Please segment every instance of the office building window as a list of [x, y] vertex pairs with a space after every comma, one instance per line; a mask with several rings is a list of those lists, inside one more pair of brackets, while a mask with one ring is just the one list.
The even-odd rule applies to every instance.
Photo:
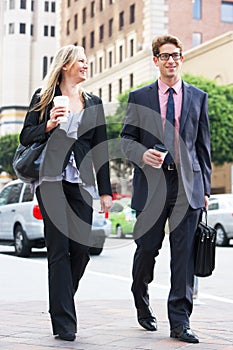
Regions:
[[86, 37], [83, 37], [82, 40], [82, 46], [85, 50], [86, 46]]
[[102, 42], [104, 38], [104, 25], [101, 25], [99, 29], [99, 42]]
[[26, 9], [26, 0], [20, 0], [20, 9]]
[[30, 27], [30, 35], [33, 36], [34, 34], [34, 26], [32, 24]]
[[43, 58], [43, 69], [42, 74], [42, 78], [43, 80], [45, 76], [46, 76], [48, 68], [48, 59], [45, 55]]
[[224, 23], [225, 22], [233, 23], [233, 2], [222, 1], [221, 6], [221, 19]]
[[51, 12], [54, 13], [56, 12], [56, 5], [55, 1], [52, 1], [51, 4]]
[[119, 94], [123, 93], [122, 92], [122, 79], [119, 79]]
[[131, 73], [129, 79], [130, 77], [130, 88], [133, 88], [134, 84], [134, 78], [133, 73]]
[[100, 0], [99, 4], [99, 8], [100, 12], [103, 11], [103, 0]]
[[55, 26], [51, 26], [50, 31], [50, 35], [51, 37], [55, 37]]
[[124, 26], [124, 11], [122, 11], [121, 13], [120, 11], [119, 18], [119, 30], [123, 30], [122, 29]]
[[193, 0], [193, 18], [197, 19], [201, 19], [202, 13], [201, 14], [202, 10], [201, 12], [202, 8], [202, 0]]
[[49, 12], [49, 1], [45, 1], [44, 4], [44, 10], [45, 12]]
[[69, 35], [70, 33], [70, 20], [67, 20], [66, 25], [66, 35]]
[[102, 97], [102, 88], [99, 88], [99, 94], [98, 94], [101, 99]]
[[9, 23], [9, 34], [14, 34], [15, 30], [14, 23]]
[[94, 40], [95, 40], [94, 36], [94, 32], [93, 30], [90, 34], [90, 48], [94, 48]]
[[83, 8], [82, 11], [82, 23], [85, 24], [86, 22], [86, 8]]
[[78, 26], [78, 14], [75, 14], [74, 17], [74, 30], [77, 30]]
[[108, 58], [109, 56], [109, 68], [113, 67], [112, 66], [112, 51], [109, 51]]
[[108, 101], [111, 102], [112, 100], [112, 84], [109, 84], [108, 87]]
[[133, 57], [134, 55], [134, 41], [132, 38], [130, 41], [130, 57]]
[[134, 23], [135, 21], [135, 4], [132, 4], [130, 7], [130, 24]]
[[109, 21], [109, 37], [111, 37], [113, 33], [113, 19], [112, 17]]
[[123, 60], [123, 47], [121, 44], [119, 47], [119, 62], [122, 62]]
[[33, 13], [34, 9], [34, 0], [31, 0], [31, 10]]
[[44, 36], [48, 36], [48, 26], [46, 26], [48, 25], [44, 26]]
[[102, 73], [103, 67], [103, 59], [101, 56], [99, 59], [99, 73]]
[[197, 32], [196, 32], [192, 34], [192, 47], [194, 47], [200, 45], [202, 42], [202, 34]]
[[15, 0], [10, 0], [9, 3], [9, 9], [15, 9]]
[[25, 34], [26, 32], [26, 24], [24, 23], [20, 23], [19, 29], [19, 33], [21, 34]]
[[93, 62], [90, 62], [90, 71], [89, 69], [90, 73], [90, 77], [92, 78], [94, 73], [94, 67]]
[[91, 17], [94, 17], [95, 13], [95, 1], [92, 1], [91, 4], [91, 12], [90, 10], [91, 14]]

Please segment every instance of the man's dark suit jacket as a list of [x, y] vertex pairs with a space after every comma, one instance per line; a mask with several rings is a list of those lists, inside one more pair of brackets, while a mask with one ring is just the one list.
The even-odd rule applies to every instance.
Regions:
[[[143, 154], [148, 148], [152, 148], [157, 143], [163, 143], [163, 130], [160, 112], [158, 89], [158, 80], [156, 82], [136, 90], [129, 94], [127, 114], [121, 136], [122, 149], [127, 158], [136, 166], [134, 170], [132, 208], [141, 211], [149, 205], [151, 197], [153, 196], [160, 181], [163, 171], [141, 163]], [[210, 153], [210, 138], [207, 97], [206, 93], [189, 84], [182, 82], [183, 95], [182, 100], [182, 106], [180, 120], [178, 160], [181, 176], [187, 199], [191, 207], [195, 209], [204, 207], [204, 195], [210, 195], [211, 160]]]
[[[77, 167], [79, 169], [81, 178], [85, 185], [95, 185], [95, 176], [93, 170], [93, 164], [95, 169], [99, 195], [107, 194], [112, 195], [109, 171], [109, 166], [106, 127], [102, 101], [96, 96], [88, 93], [84, 99], [85, 107], [83, 115], [78, 130], [76, 139], [69, 138], [64, 130], [58, 128], [54, 129], [49, 133], [45, 133], [46, 124], [50, 117], [50, 111], [53, 105], [52, 101], [47, 107], [44, 120], [39, 123], [40, 111], [30, 110], [39, 100], [39, 96], [40, 88], [33, 95], [20, 137], [20, 142], [26, 146], [35, 142], [40, 142], [48, 138], [48, 144], [45, 157], [42, 166], [42, 176], [56, 176], [60, 175], [68, 163], [72, 151], [73, 151]], [[60, 89], [57, 85], [55, 96], [62, 94]]]

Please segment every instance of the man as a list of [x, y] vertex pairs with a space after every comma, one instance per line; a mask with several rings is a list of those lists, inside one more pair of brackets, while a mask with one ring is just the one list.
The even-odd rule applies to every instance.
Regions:
[[[182, 44], [178, 38], [170, 35], [161, 35], [152, 41], [153, 61], [160, 74], [159, 79], [152, 84], [136, 90], [129, 94], [127, 114], [121, 137], [123, 151], [126, 156], [134, 165], [132, 208], [136, 209], [137, 219], [134, 230], [134, 236], [137, 247], [134, 257], [132, 290], [137, 311], [137, 316], [139, 324], [146, 329], [152, 331], [157, 330], [157, 322], [149, 303], [148, 284], [152, 282], [155, 262], [155, 258], [159, 253], [164, 238], [165, 226], [168, 219], [171, 259], [170, 263], [171, 275], [171, 286], [168, 298], [168, 316], [170, 324], [170, 336], [189, 343], [199, 343], [198, 337], [190, 328], [190, 317], [193, 305], [194, 261], [194, 241], [195, 233], [201, 212], [201, 208], [208, 206], [208, 198], [210, 194], [211, 161], [210, 154], [210, 142], [207, 97], [206, 93], [181, 80], [180, 72], [183, 60], [182, 49]], [[164, 161], [159, 151], [154, 148], [156, 144], [164, 144], [168, 151]]]

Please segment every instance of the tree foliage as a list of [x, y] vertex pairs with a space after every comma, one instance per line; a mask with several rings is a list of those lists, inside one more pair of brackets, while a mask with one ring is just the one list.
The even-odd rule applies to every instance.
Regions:
[[[221, 86], [217, 85], [214, 81], [198, 76], [194, 76], [186, 73], [182, 78], [187, 82], [207, 92], [208, 94], [208, 100], [210, 124], [212, 161], [216, 164], [222, 164], [225, 162], [233, 162], [233, 87]], [[120, 148], [120, 134], [126, 113], [128, 96], [130, 90], [129, 90], [118, 96], [119, 103], [115, 113], [106, 117], [109, 146], [111, 165], [119, 177], [127, 178], [131, 172], [131, 166], [129, 162], [125, 160]], [[0, 137], [0, 160], [1, 170], [8, 172], [13, 178], [15, 175], [12, 165], [13, 157], [18, 144], [19, 144], [19, 134], [10, 134]], [[143, 83], [139, 87], [151, 83], [152, 81]]]
[[233, 162], [233, 92], [233, 87], [225, 86], [218, 86], [215, 82], [202, 77], [199, 77], [185, 74], [183, 77], [184, 80], [207, 92], [208, 94], [209, 117], [210, 121], [211, 145], [211, 150], [212, 160], [214, 163], [219, 165], [225, 162]]
[[[210, 125], [211, 141], [211, 149], [212, 161], [216, 164], [222, 164], [225, 162], [233, 162], [233, 87], [225, 86], [219, 86], [213, 81], [206, 78], [189, 74], [184, 74], [182, 78], [187, 82], [203, 90], [208, 93], [208, 101]], [[126, 113], [126, 109], [129, 90], [119, 96], [119, 106], [114, 115], [107, 118], [107, 121], [112, 120], [108, 127], [109, 138], [114, 138], [119, 137]], [[151, 81], [139, 86], [145, 85], [153, 82]]]
[[12, 163], [15, 151], [19, 143], [19, 135], [17, 134], [7, 134], [9, 135], [2, 136], [0, 139], [0, 160], [1, 170], [6, 172], [10, 174], [10, 176], [15, 177], [15, 173], [12, 166]]

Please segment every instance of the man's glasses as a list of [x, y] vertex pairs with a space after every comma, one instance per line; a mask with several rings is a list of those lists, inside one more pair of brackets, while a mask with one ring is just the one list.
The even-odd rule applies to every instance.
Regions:
[[159, 58], [163, 61], [168, 61], [170, 58], [171, 56], [174, 61], [178, 61], [180, 58], [182, 54], [180, 53], [176, 53], [176, 52], [171, 54], [167, 53], [161, 53], [156, 55], [157, 58]]

